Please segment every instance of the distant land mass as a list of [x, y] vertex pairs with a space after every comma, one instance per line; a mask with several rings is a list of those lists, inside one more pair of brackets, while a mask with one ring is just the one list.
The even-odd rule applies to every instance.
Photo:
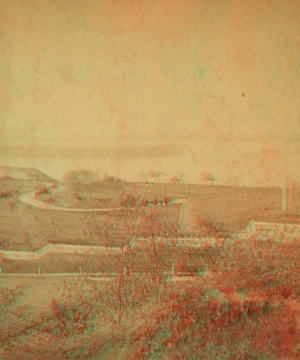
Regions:
[[0, 167], [0, 179], [11, 179], [18, 180], [33, 181], [49, 183], [57, 183], [60, 182], [56, 179], [47, 175], [39, 170], [38, 170], [34, 168], [25, 168], [15, 167], [4, 166]]

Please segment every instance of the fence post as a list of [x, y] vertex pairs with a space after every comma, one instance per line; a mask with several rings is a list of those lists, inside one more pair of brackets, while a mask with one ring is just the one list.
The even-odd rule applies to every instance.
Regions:
[[41, 274], [40, 267], [38, 267], [38, 274], [40, 275]]

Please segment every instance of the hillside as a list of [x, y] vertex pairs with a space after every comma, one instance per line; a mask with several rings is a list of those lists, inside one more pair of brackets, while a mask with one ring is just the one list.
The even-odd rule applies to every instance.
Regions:
[[58, 183], [58, 180], [55, 179], [45, 174], [39, 170], [32, 168], [11, 167], [7, 166], [2, 166], [4, 167], [0, 167], [0, 179], [7, 179], [18, 180], [33, 181], [49, 183]]
[[70, 184], [79, 184], [77, 183], [84, 184], [90, 184], [99, 182], [103, 179], [97, 173], [87, 170], [76, 170], [72, 171], [68, 171], [64, 178], [65, 183]]

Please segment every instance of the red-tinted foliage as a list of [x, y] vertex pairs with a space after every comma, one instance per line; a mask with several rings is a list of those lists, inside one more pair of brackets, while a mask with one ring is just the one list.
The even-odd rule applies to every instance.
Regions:
[[163, 200], [163, 201], [167, 206], [169, 204], [170, 198], [167, 196], [165, 196]]
[[55, 299], [51, 301], [52, 316], [48, 319], [45, 315], [41, 315], [41, 318], [44, 323], [46, 322], [43, 328], [44, 331], [52, 333], [60, 337], [67, 337], [80, 334], [83, 334], [90, 324], [90, 319], [93, 313], [93, 309], [92, 305], [86, 305], [82, 297], [78, 297], [76, 300], [63, 302]]
[[6, 191], [2, 191], [0, 195], [0, 198], [4, 198], [9, 197], [15, 194], [18, 194], [18, 190], [12, 191], [14, 190], [8, 190]]
[[[236, 352], [236, 358], [251, 358], [250, 352], [256, 356], [266, 355], [270, 358], [284, 358], [288, 356], [293, 356], [300, 334], [296, 319], [297, 313], [287, 306], [276, 306], [268, 301], [259, 301], [250, 300], [242, 303], [232, 299], [228, 302], [221, 302], [216, 299], [201, 301], [201, 290], [192, 289], [184, 295], [172, 294], [165, 301], [163, 306], [157, 310], [152, 322], [140, 328], [138, 332], [133, 335], [133, 358], [145, 359], [157, 352], [163, 354], [168, 358], [185, 358], [183, 354], [202, 354], [209, 353], [211, 348], [226, 349], [232, 353]], [[246, 350], [238, 347], [242, 344], [247, 344]], [[206, 359], [204, 355], [198, 359]]]
[[42, 195], [46, 194], [45, 195], [49, 193], [49, 189], [46, 187], [44, 187], [42, 188], [38, 191], [35, 193], [35, 195], [36, 197]]

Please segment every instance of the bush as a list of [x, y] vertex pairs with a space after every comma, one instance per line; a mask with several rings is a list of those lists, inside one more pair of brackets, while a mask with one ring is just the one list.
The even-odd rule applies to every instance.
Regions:
[[144, 206], [148, 206], [148, 200], [144, 199], [141, 201], [141, 205]]
[[41, 188], [40, 190], [36, 192], [35, 196], [37, 197], [41, 195], [45, 195], [49, 194], [49, 189], [46, 187]]
[[54, 203], [55, 202], [55, 198], [52, 196], [47, 196], [43, 198], [43, 202], [50, 203]]
[[0, 195], [0, 198], [7, 198], [15, 194], [18, 194], [19, 193], [18, 190], [12, 191], [14, 190], [8, 190], [6, 191], [2, 191]]
[[170, 200], [171, 199], [167, 196], [165, 196], [163, 200], [163, 201], [167, 206], [169, 204]]
[[44, 331], [49, 332], [59, 337], [70, 337], [82, 334], [89, 328], [90, 324], [90, 320], [93, 313], [93, 309], [91, 305], [86, 306], [83, 302], [78, 301], [74, 300], [65, 302], [52, 299], [51, 303], [51, 307], [52, 313], [50, 319], [45, 319], [42, 315], [43, 320], [46, 324], [43, 329]]
[[163, 305], [149, 316], [152, 321], [147, 320], [132, 336], [132, 352], [133, 358], [143, 359], [154, 358], [187, 359], [248, 359], [257, 358], [271, 359], [278, 358], [282, 359], [295, 354], [300, 332], [297, 326], [297, 314], [286, 305], [275, 306], [268, 301], [260, 301], [247, 300], [243, 303], [236, 300], [224, 301], [220, 300], [214, 295], [195, 286], [185, 290], [184, 294], [172, 291], [163, 301]]
[[121, 200], [121, 206], [124, 207], [132, 207], [137, 206], [137, 200], [133, 195], [129, 194], [121, 197], [124, 197]]
[[220, 222], [211, 219], [198, 217], [197, 220], [197, 230], [201, 235], [206, 236], [224, 235], [225, 233], [224, 224]]

